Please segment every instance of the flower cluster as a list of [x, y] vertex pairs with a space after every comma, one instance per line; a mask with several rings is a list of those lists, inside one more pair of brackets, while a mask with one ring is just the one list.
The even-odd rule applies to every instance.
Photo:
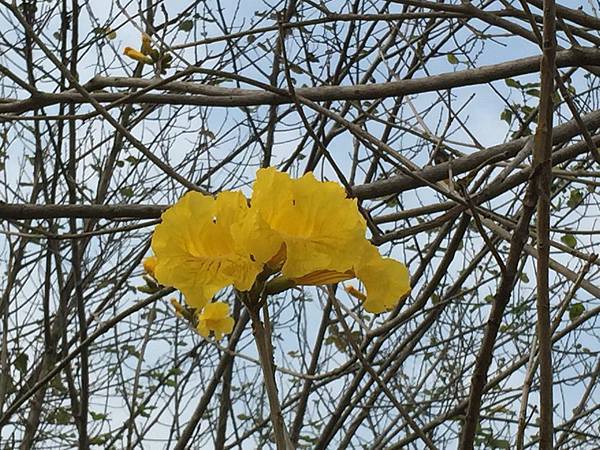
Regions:
[[145, 262], [159, 283], [179, 289], [184, 295], [187, 303], [198, 312], [198, 328], [203, 336], [214, 330], [217, 337], [231, 331], [233, 324], [224, 303], [210, 303], [213, 296], [221, 289], [232, 285], [241, 292], [251, 290], [260, 274], [271, 277], [265, 284], [266, 292], [278, 292], [294, 286], [330, 284], [358, 278], [365, 287], [366, 295], [354, 287], [346, 288], [349, 293], [362, 301], [366, 311], [377, 313], [393, 308], [410, 290], [407, 268], [396, 260], [382, 257], [377, 250], [366, 238], [366, 224], [358, 209], [356, 200], [347, 198], [344, 189], [335, 182], [319, 182], [311, 172], [296, 180], [272, 168], [258, 170], [250, 201], [240, 192], [226, 191], [213, 197], [190, 191], [162, 215], [162, 223], [157, 226], [152, 239], [152, 248], [155, 256]]
[[141, 48], [139, 51], [129, 46], [124, 48], [123, 53], [124, 55], [141, 63], [151, 65], [155, 65], [159, 74], [166, 74], [166, 69], [170, 68], [173, 59], [172, 55], [164, 51], [154, 48], [153, 47], [151, 39], [146, 33], [142, 33], [142, 41]]

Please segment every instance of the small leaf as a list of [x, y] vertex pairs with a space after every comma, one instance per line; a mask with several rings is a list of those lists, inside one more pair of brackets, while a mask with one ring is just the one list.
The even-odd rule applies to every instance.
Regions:
[[398, 197], [394, 196], [385, 201], [386, 206], [391, 207], [395, 207], [400, 205]]
[[28, 355], [25, 353], [19, 353], [19, 354], [16, 358], [14, 364], [16, 369], [22, 374], [26, 372], [27, 371], [28, 359]]
[[50, 381], [50, 385], [54, 391], [58, 393], [63, 394], [67, 393], [68, 391], [67, 387], [64, 386], [59, 376], [57, 375]]
[[520, 88], [521, 86], [521, 85], [518, 81], [511, 78], [507, 78], [509, 79], [505, 79], [505, 82], [508, 87], [515, 88]]
[[514, 308], [512, 312], [514, 314], [517, 316], [521, 316], [527, 312], [529, 308], [528, 307], [527, 303], [521, 303]]
[[93, 420], [102, 420], [107, 419], [108, 416], [106, 414], [93, 412], [94, 411], [90, 411], [90, 414]]
[[291, 71], [297, 74], [302, 74], [303, 72], [303, 70], [298, 65], [294, 64], [290, 64], [289, 67]]
[[184, 372], [183, 371], [182, 369], [178, 367], [174, 367], [169, 370], [169, 376], [172, 375], [180, 375]]
[[100, 36], [105, 37], [108, 39], [113, 40], [117, 37], [117, 33], [113, 30], [108, 27], [97, 27], [92, 31], [96, 34]]
[[254, 35], [248, 35], [247, 38], [247, 43], [250, 44], [251, 44], [256, 41], [257, 37]]
[[50, 413], [47, 418], [48, 422], [59, 425], [65, 425], [71, 422], [72, 415], [63, 407], [59, 407]]
[[500, 116], [500, 119], [505, 121], [509, 124], [511, 123], [513, 114], [512, 110], [507, 108], [508, 109], [504, 109]]
[[520, 280], [525, 283], [529, 283], [530, 280], [525, 272], [521, 272], [519, 276]]
[[447, 57], [448, 62], [453, 65], [455, 65], [459, 64], [459, 61], [457, 57], [453, 54], [448, 54]]
[[576, 248], [577, 244], [577, 240], [573, 235], [569, 234], [568, 234], [561, 237], [561, 241], [566, 245], [571, 248]]
[[574, 321], [582, 315], [585, 311], [585, 306], [581, 303], [575, 303], [570, 306], [569, 311], [569, 320]]
[[135, 357], [139, 359], [141, 358], [141, 356], [140, 352], [136, 350], [136, 348], [132, 345], [123, 345], [122, 348], [122, 350]]
[[130, 187], [124, 187], [120, 189], [121, 196], [122, 195], [127, 198], [129, 198], [133, 196], [134, 194], [134, 192], [132, 188]]
[[492, 448], [501, 449], [508, 449], [510, 448], [510, 444], [507, 440], [499, 439], [491, 439], [488, 441], [488, 445]]
[[137, 165], [140, 161], [140, 159], [136, 158], [133, 156], [129, 156], [124, 160], [126, 161], [132, 165]]
[[570, 191], [569, 200], [568, 198], [567, 205], [571, 208], [576, 208], [583, 200], [583, 194], [581, 190], [577, 189], [574, 189]]
[[192, 20], [188, 19], [183, 21], [179, 24], [179, 29], [185, 32], [187, 32], [191, 31], [194, 25], [194, 23]]
[[101, 445], [105, 444], [110, 436], [109, 432], [101, 435], [95, 436], [90, 438], [89, 443], [91, 445]]

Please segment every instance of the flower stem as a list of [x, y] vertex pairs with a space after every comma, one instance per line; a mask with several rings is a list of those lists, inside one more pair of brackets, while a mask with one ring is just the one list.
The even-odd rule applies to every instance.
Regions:
[[268, 314], [266, 310], [267, 306], [263, 307], [264, 323], [259, 316], [260, 309], [257, 305], [253, 305], [248, 308], [252, 322], [255, 339], [258, 352], [270, 408], [270, 416], [273, 427], [276, 445], [278, 450], [293, 450], [293, 446], [287, 432], [283, 418], [279, 401], [274, 371], [273, 352]]

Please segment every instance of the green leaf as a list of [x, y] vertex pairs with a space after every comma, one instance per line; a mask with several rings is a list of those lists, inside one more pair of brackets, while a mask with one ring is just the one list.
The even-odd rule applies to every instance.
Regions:
[[108, 27], [97, 27], [92, 31], [96, 34], [100, 36], [104, 37], [108, 39], [113, 40], [117, 37], [117, 32]]
[[521, 112], [522, 110], [523, 114], [530, 115], [535, 110], [531, 107], [526, 105], [522, 105], [521, 108]]
[[183, 371], [182, 369], [178, 367], [175, 367], [170, 369], [168, 375], [180, 375], [184, 372]]
[[561, 237], [561, 241], [566, 245], [571, 248], [576, 248], [577, 244], [577, 240], [573, 235], [569, 234], [568, 234]]
[[152, 410], [156, 409], [156, 406], [144, 405], [139, 408], [139, 415], [146, 418], [150, 417]]
[[59, 407], [50, 413], [47, 418], [48, 422], [59, 425], [65, 425], [71, 423], [72, 416], [65, 408]]
[[121, 196], [122, 195], [128, 198], [132, 197], [134, 194], [134, 192], [132, 188], [130, 187], [124, 187], [120, 189]]
[[6, 386], [6, 390], [7, 392], [12, 394], [12, 393], [16, 392], [16, 390], [14, 382], [10, 374], [8, 372], [10, 371], [6, 371], [4, 372], [0, 372], [0, 386], [4, 384]]
[[192, 30], [194, 25], [194, 23], [192, 20], [188, 19], [183, 21], [179, 24], [179, 29], [185, 32], [188, 32]]
[[297, 74], [302, 74], [303, 72], [303, 71], [298, 65], [294, 64], [290, 64], [289, 66], [291, 71]]
[[570, 192], [569, 198], [567, 202], [567, 205], [571, 208], [576, 208], [583, 200], [583, 193], [581, 190], [577, 189], [572, 189]]
[[512, 110], [507, 108], [508, 109], [504, 109], [500, 116], [500, 119], [505, 121], [509, 124], [511, 123], [513, 114]]
[[540, 97], [541, 93], [539, 89], [530, 89], [525, 92], [526, 94], [531, 96]]
[[129, 156], [124, 160], [126, 161], [130, 164], [133, 165], [137, 165], [140, 161], [141, 160], [133, 156]]
[[530, 280], [525, 272], [521, 272], [519, 276], [520, 280], [525, 283], [529, 283]]
[[502, 449], [509, 449], [510, 445], [509, 441], [501, 439], [489, 439], [488, 444], [491, 448]]
[[582, 315], [585, 311], [585, 306], [581, 303], [575, 303], [570, 306], [569, 311], [569, 320], [574, 321]]
[[67, 387], [64, 386], [61, 380], [59, 375], [56, 375], [50, 382], [50, 387], [51, 385], [52, 389], [58, 393], [63, 394], [67, 393], [68, 391]]
[[22, 374], [26, 372], [27, 371], [28, 359], [28, 355], [24, 353], [19, 353], [19, 354], [15, 359], [15, 360], [14, 364], [16, 369]]
[[521, 88], [521, 84], [518, 81], [511, 78], [507, 78], [509, 79], [505, 79], [505, 82], [508, 87], [515, 88]]
[[459, 61], [455, 55], [450, 53], [450, 54], [447, 55], [447, 59], [450, 64], [455, 65], [459, 64], [460, 61]]
[[527, 312], [529, 308], [527, 304], [528, 303], [523, 302], [515, 307], [512, 312], [513, 314], [517, 316], [521, 316]]
[[124, 345], [122, 346], [122, 350], [135, 357], [139, 359], [141, 356], [140, 352], [136, 350], [136, 349], [133, 345], [127, 344], [129, 345]]
[[394, 207], [399, 206], [400, 202], [399, 203], [399, 198], [395, 196], [393, 196], [385, 201], [385, 204], [389, 207]]
[[100, 413], [96, 413], [92, 411], [90, 411], [90, 414], [93, 420], [102, 420], [107, 419], [108, 416], [106, 414]]
[[90, 438], [89, 443], [91, 445], [102, 445], [106, 443], [108, 439], [110, 433], [107, 433], [96, 436]]

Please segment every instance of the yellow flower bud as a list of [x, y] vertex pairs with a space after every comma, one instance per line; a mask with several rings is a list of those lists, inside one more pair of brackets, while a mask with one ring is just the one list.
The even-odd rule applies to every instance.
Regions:
[[151, 39], [149, 35], [143, 32], [142, 33], [142, 37], [141, 52], [145, 55], [149, 55], [152, 50], [152, 44]]
[[367, 298], [368, 297], [353, 286], [345, 286], [345, 291], [350, 295], [364, 302]]
[[141, 52], [130, 47], [125, 47], [124, 51], [123, 53], [130, 58], [143, 63], [146, 64], [153, 64], [153, 59], [148, 56], [145, 55]]
[[152, 256], [145, 258], [143, 261], [143, 267], [145, 272], [149, 275], [155, 278], [155, 269], [157, 264], [157, 260], [156, 256]]

